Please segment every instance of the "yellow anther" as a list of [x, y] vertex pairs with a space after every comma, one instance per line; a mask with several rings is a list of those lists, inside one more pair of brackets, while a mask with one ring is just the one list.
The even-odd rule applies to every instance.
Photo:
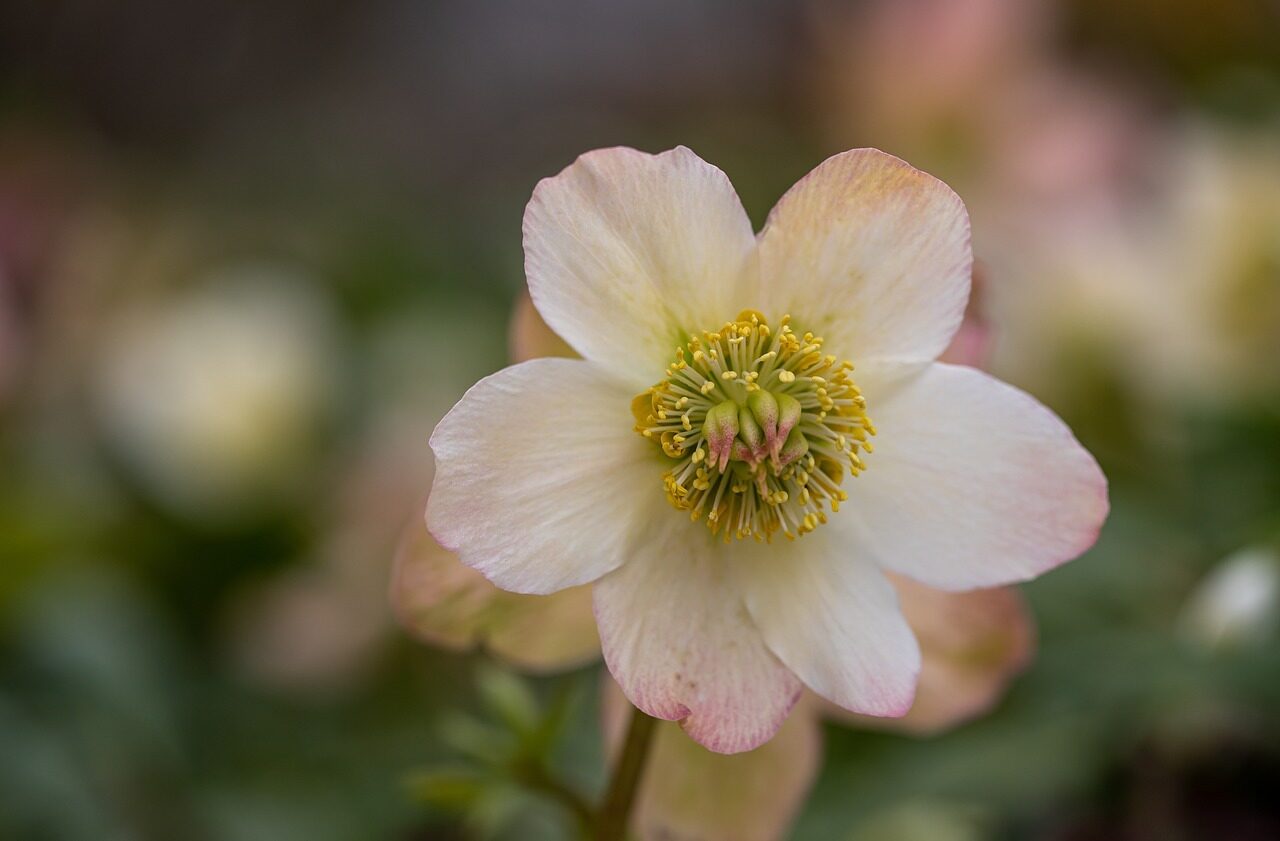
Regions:
[[[727, 542], [747, 537], [769, 542], [778, 531], [791, 540], [816, 529], [848, 496], [839, 486], [846, 475], [857, 476], [866, 466], [858, 454], [872, 451], [867, 439], [876, 432], [865, 412], [866, 402], [848, 374], [854, 366], [822, 352], [823, 339], [812, 332], [793, 330], [789, 314], [772, 328], [761, 313], [746, 310], [735, 320], [694, 336], [675, 353], [665, 380], [631, 402], [637, 431], [658, 445], [672, 462], [663, 479], [666, 497], [674, 507], [690, 512], [691, 519], [704, 521], [713, 533]], [[736, 394], [727, 384], [733, 382], [743, 386]]]

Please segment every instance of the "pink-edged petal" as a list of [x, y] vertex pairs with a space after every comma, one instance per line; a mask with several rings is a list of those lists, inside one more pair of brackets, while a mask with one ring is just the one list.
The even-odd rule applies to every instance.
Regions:
[[858, 546], [844, 542], [828, 524], [790, 544], [754, 547], [732, 566], [733, 577], [770, 650], [814, 692], [848, 710], [876, 716], [903, 716], [910, 708], [920, 665], [920, 649], [900, 610], [893, 587], [876, 566], [860, 554]]
[[655, 155], [627, 148], [602, 149], [584, 154], [562, 172], [539, 183], [526, 210], [524, 221], [525, 268], [531, 297], [546, 322], [582, 356], [624, 376], [638, 390], [659, 380], [688, 332], [715, 328], [744, 308], [740, 291], [744, 276], [754, 268], [755, 240], [749, 221], [726, 174], [683, 147]]
[[606, 664], [632, 704], [654, 717], [680, 721], [686, 733], [708, 749], [721, 753], [734, 753], [753, 749], [774, 736], [801, 693], [800, 682], [769, 652], [734, 589], [726, 568], [738, 560], [705, 529], [672, 511], [624, 566], [595, 583], [595, 610]]
[[914, 703], [909, 713], [901, 719], [872, 718], [836, 712], [836, 716], [852, 724], [899, 730], [916, 734], [933, 734], [972, 719], [990, 710], [1004, 693], [1010, 681], [1028, 665], [1034, 645], [1034, 629], [1024, 600], [1016, 588], [1008, 587], [952, 593], [931, 588], [903, 577], [890, 576], [898, 593], [901, 607], [921, 646], [922, 666]]
[[508, 368], [477, 383], [438, 425], [430, 440], [438, 464], [427, 512], [428, 527], [437, 540], [500, 587], [515, 592], [544, 594], [593, 581], [627, 559], [632, 542], [647, 527], [650, 508], [666, 504], [659, 491], [661, 470], [652, 445], [633, 431], [630, 393], [586, 361], [562, 359], [537, 359]]
[[938, 363], [914, 369], [891, 367], [860, 370], [859, 380], [878, 430], [867, 471], [844, 485], [851, 498], [831, 523], [880, 565], [940, 589], [961, 590], [995, 586], [1030, 579], [1081, 554], [1094, 543], [1108, 511], [1107, 482], [1097, 463], [1056, 415], [1025, 393], [974, 369]]
[[418, 517], [405, 530], [395, 561], [390, 597], [397, 618], [410, 633], [427, 643], [459, 651], [481, 646], [514, 666], [536, 672], [552, 672], [575, 668], [599, 657], [599, 644], [591, 604], [590, 586], [573, 587], [544, 597], [504, 592], [436, 543]]
[[944, 183], [876, 149], [857, 149], [830, 157], [789, 190], [775, 206], [760, 236], [760, 292], [755, 306], [773, 317], [790, 312], [796, 326], [824, 336], [827, 350], [860, 363], [873, 357], [925, 361], [935, 359], [948, 345], [960, 325], [969, 292], [972, 260], [967, 212], [958, 196]]
[[[710, 752], [693, 741], [674, 723], [660, 722], [638, 792], [632, 825], [642, 841], [777, 841], [784, 838], [811, 787], [820, 765], [822, 744], [820, 728], [812, 707], [797, 708], [771, 740], [749, 752], [727, 755]], [[617, 756], [632, 707], [615, 683], [606, 677], [603, 702], [606, 743], [611, 756]]]

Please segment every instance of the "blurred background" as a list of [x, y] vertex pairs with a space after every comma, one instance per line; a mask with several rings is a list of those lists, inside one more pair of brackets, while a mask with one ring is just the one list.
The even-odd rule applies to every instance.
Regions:
[[[831, 153], [877, 145], [948, 181], [969, 204], [982, 276], [977, 311], [993, 331], [989, 369], [1036, 395], [1066, 418], [1111, 476], [1113, 514], [1094, 550], [1024, 589], [1038, 625], [1038, 655], [991, 716], [929, 739], [828, 727], [823, 771], [793, 830], [795, 839], [1046, 839], [1280, 839], [1280, 97], [1280, 7], [1272, 0], [861, 0], [659, 0], [235, 2], [0, 2], [0, 837], [29, 839], [430, 839], [559, 837], [555, 817], [521, 801], [478, 823], [414, 795], [412, 774], [456, 751], [456, 711], [475, 709], [489, 659], [421, 647], [394, 625], [386, 596], [395, 542], [430, 488], [429, 430], [469, 384], [508, 362], [507, 323], [523, 284], [519, 222], [532, 186], [590, 148], [624, 143], [653, 152], [684, 143], [729, 173], [757, 226], [785, 188]], [[564, 677], [527, 679], [536, 697], [568, 692], [575, 724], [561, 749], [587, 792], [603, 781], [594, 666]]]

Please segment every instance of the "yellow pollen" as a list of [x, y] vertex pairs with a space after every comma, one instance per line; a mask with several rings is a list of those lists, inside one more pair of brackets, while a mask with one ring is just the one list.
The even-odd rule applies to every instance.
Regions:
[[633, 400], [638, 432], [658, 446], [670, 463], [663, 480], [669, 502], [728, 541], [750, 537], [768, 542], [779, 530], [790, 540], [817, 529], [849, 496], [840, 486], [846, 475], [857, 477], [867, 467], [861, 454], [871, 454], [875, 428], [866, 414], [866, 402], [850, 375], [854, 364], [823, 352], [823, 339], [809, 332], [797, 335], [787, 314], [772, 328], [763, 314], [748, 310], [717, 330], [699, 333], [675, 351], [675, 360], [666, 370], [667, 378]]

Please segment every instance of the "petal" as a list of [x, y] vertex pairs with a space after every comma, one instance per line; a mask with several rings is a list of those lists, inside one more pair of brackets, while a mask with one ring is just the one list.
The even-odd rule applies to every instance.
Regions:
[[[790, 715], [774, 738], [754, 750], [731, 755], [717, 754], [701, 747], [672, 723], [660, 722], [637, 796], [633, 825], [642, 841], [775, 841], [785, 836], [811, 787], [820, 765], [822, 741], [815, 710], [808, 706]], [[630, 706], [616, 683], [606, 678], [603, 702], [606, 736], [611, 755], [616, 755], [624, 735]]]
[[1031, 622], [1019, 590], [1009, 587], [950, 593], [931, 588], [903, 578], [894, 579], [904, 614], [921, 644], [923, 664], [914, 704], [906, 717], [897, 721], [906, 732], [934, 733], [975, 717], [989, 710], [1003, 693], [1010, 680], [1028, 664], [1034, 642]]
[[859, 379], [878, 432], [866, 472], [844, 485], [851, 499], [831, 521], [883, 566], [940, 589], [961, 590], [1025, 581], [1081, 554], [1094, 543], [1108, 511], [1107, 482], [1098, 465], [1058, 417], [1027, 394], [971, 368], [934, 364], [913, 370], [886, 368], [862, 371]]
[[664, 503], [661, 493], [661, 468], [652, 445], [634, 433], [629, 394], [585, 361], [561, 359], [538, 359], [512, 366], [477, 383], [438, 425], [430, 441], [438, 464], [427, 513], [428, 526], [437, 540], [504, 590], [542, 594], [593, 581], [621, 564], [646, 522], [650, 506]]
[[428, 644], [459, 650], [483, 646], [500, 658], [520, 668], [541, 672], [566, 670], [589, 663], [599, 657], [599, 642], [591, 606], [590, 586], [573, 587], [544, 597], [504, 592], [438, 545], [428, 532], [421, 518], [415, 518], [406, 530], [397, 553], [391, 588], [391, 604], [402, 626]]
[[524, 217], [525, 268], [532, 299], [547, 323], [584, 357], [625, 376], [636, 390], [658, 381], [688, 332], [715, 328], [741, 311], [739, 287], [745, 272], [752, 269], [756, 245], [751, 225], [726, 175], [682, 147], [655, 156], [624, 147], [587, 152], [557, 176], [543, 180], [535, 190]]
[[421, 518], [414, 518], [414, 522], [407, 527], [397, 550], [392, 575], [390, 594], [391, 604], [398, 620], [404, 628], [426, 643], [454, 650], [465, 650], [477, 644], [483, 635], [484, 617], [494, 599], [501, 591], [479, 573], [461, 563], [456, 556], [443, 548], [432, 538]]
[[856, 549], [841, 542], [828, 525], [789, 544], [757, 546], [733, 565], [734, 578], [770, 650], [814, 692], [848, 710], [876, 716], [903, 716], [910, 708], [920, 665], [920, 649], [899, 608], [893, 588], [874, 564], [857, 556]]
[[830, 351], [859, 363], [878, 357], [925, 361], [935, 359], [947, 346], [960, 325], [969, 291], [972, 260], [967, 212], [958, 196], [946, 184], [876, 149], [858, 149], [831, 157], [790, 189], [773, 209], [760, 236], [760, 303], [753, 305], [774, 317], [790, 312], [797, 326], [822, 335]]
[[987, 291], [990, 282], [985, 279], [985, 271], [975, 262], [971, 282], [971, 292], [961, 325], [938, 361], [984, 369], [990, 356], [993, 339], [993, 331], [985, 313], [985, 305], [990, 295]]
[[509, 344], [512, 362], [519, 362], [535, 358], [548, 357], [579, 358], [572, 348], [549, 327], [535, 308], [527, 291], [520, 294], [514, 306], [509, 329]]
[[800, 683], [767, 649], [732, 586], [726, 568], [736, 561], [704, 528], [673, 511], [664, 523], [624, 566], [599, 581], [595, 587], [595, 608], [606, 665], [634, 706], [655, 717], [680, 721], [688, 735], [709, 749], [723, 754], [751, 750], [773, 737], [800, 695]]
[[591, 586], [578, 586], [544, 596], [538, 596], [501, 592], [494, 606], [494, 617], [491, 621], [486, 646], [493, 654], [517, 667], [537, 672], [555, 672], [579, 667], [597, 661], [600, 656], [600, 644], [592, 608]]
[[922, 666], [914, 703], [909, 713], [901, 719], [870, 718], [839, 712], [836, 716], [852, 724], [899, 730], [917, 734], [933, 734], [974, 718], [989, 710], [1000, 699], [1011, 679], [1028, 664], [1034, 643], [1034, 633], [1024, 600], [1016, 588], [1009, 587], [951, 593], [931, 588], [905, 578], [891, 576], [903, 611], [921, 646]]

